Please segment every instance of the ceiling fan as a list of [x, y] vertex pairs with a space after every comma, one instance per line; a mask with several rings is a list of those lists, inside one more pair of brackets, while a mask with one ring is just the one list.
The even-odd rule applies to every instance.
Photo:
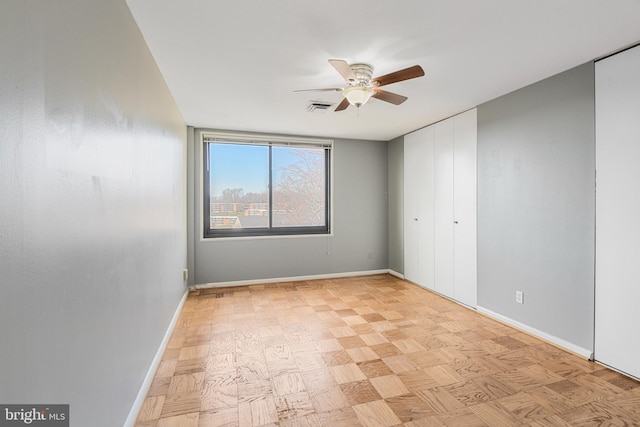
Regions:
[[341, 91], [344, 97], [341, 103], [336, 107], [335, 111], [341, 111], [346, 109], [350, 105], [359, 108], [367, 102], [371, 97], [397, 105], [402, 103], [407, 100], [407, 97], [380, 89], [380, 87], [390, 84], [423, 76], [425, 75], [424, 70], [418, 65], [410, 67], [378, 77], [372, 78], [374, 67], [368, 64], [360, 63], [350, 64], [343, 60], [335, 59], [330, 59], [329, 62], [345, 80], [347, 86], [343, 88], [325, 88], [317, 89], [297, 90], [294, 92], [309, 91]]

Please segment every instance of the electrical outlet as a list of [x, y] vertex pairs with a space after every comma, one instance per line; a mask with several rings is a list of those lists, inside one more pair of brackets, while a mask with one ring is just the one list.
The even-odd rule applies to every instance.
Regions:
[[185, 282], [187, 281], [189, 276], [188, 273], [188, 269], [183, 269], [183, 281]]
[[524, 304], [524, 292], [520, 291], [516, 291], [516, 302], [520, 304]]

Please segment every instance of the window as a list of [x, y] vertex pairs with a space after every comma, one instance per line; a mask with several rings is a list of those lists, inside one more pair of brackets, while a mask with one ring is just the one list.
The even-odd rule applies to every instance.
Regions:
[[331, 142], [325, 141], [262, 137], [247, 139], [234, 135], [203, 134], [204, 237], [268, 236], [273, 235], [329, 234], [330, 199], [329, 189]]

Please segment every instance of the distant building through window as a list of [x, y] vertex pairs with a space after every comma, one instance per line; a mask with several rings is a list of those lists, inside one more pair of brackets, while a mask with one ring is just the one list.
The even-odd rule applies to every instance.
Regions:
[[328, 234], [330, 230], [330, 179], [331, 141], [298, 139], [265, 136], [246, 138], [239, 135], [202, 134], [203, 143], [204, 237], [227, 237], [314, 234]]

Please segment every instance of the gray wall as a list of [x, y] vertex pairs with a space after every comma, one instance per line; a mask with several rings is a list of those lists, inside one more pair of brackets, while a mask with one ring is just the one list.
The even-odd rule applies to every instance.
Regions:
[[4, 0], [0, 20], [0, 206], [0, 403], [70, 403], [72, 426], [118, 426], [124, 422], [185, 289], [181, 274], [186, 265], [186, 165], [186, 128], [124, 0], [67, 0], [45, 1]]
[[[586, 349], [593, 349], [594, 293], [594, 208], [595, 204], [594, 171], [594, 66], [588, 63], [478, 106], [478, 305]], [[515, 303], [515, 290], [525, 291], [525, 305]]]
[[387, 208], [387, 142], [334, 139], [333, 156], [333, 236], [212, 239], [201, 239], [201, 153], [197, 131], [192, 154], [195, 158], [194, 166], [189, 173], [195, 177], [195, 202], [191, 207], [195, 224], [194, 253], [195, 275], [194, 280], [196, 284], [356, 272], [388, 269]]
[[404, 137], [402, 136], [388, 142], [388, 175], [389, 197], [388, 220], [389, 250], [389, 257], [388, 261], [389, 269], [397, 273], [404, 274], [404, 219], [403, 221], [404, 210]]

